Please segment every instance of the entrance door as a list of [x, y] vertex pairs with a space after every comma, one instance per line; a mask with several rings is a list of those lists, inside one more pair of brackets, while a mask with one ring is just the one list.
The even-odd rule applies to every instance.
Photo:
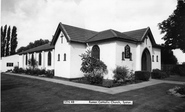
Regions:
[[146, 71], [150, 71], [151, 73], [151, 56], [149, 50], [146, 48], [143, 52], [141, 62], [141, 68], [142, 66], [141, 70]]

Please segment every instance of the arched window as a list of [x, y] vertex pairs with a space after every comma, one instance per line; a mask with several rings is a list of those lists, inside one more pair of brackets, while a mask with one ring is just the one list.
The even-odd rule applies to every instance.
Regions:
[[31, 60], [34, 60], [34, 55], [32, 54]]
[[125, 47], [125, 58], [131, 58], [131, 56], [130, 53], [131, 55], [130, 51], [130, 47], [131, 46], [127, 45]]
[[98, 45], [94, 45], [92, 48], [92, 55], [91, 56], [96, 59], [100, 59], [100, 49]]
[[26, 53], [26, 58], [25, 62], [26, 60], [26, 64], [27, 66], [28, 57]]
[[51, 52], [49, 50], [48, 55], [48, 66], [51, 66]]
[[42, 56], [40, 52], [39, 54], [39, 65], [41, 65], [42, 61]]

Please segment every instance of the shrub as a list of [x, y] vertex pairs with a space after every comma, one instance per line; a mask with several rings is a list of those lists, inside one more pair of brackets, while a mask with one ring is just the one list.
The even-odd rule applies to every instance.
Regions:
[[19, 73], [19, 67], [17, 66], [15, 66], [13, 70], [14, 73]]
[[12, 72], [12, 69], [9, 69], [5, 72]]
[[182, 94], [180, 95], [185, 95], [185, 85], [184, 87], [180, 87], [179, 90], [178, 88], [176, 92]]
[[182, 65], [177, 65], [172, 68], [171, 72], [181, 76], [185, 76], [185, 65], [184, 64]]
[[40, 69], [36, 68], [31, 70], [33, 70], [32, 74], [33, 72], [33, 75], [37, 76], [40, 75], [41, 71]]
[[80, 70], [84, 73], [87, 73], [84, 75], [84, 79], [87, 81], [91, 84], [102, 84], [103, 76], [106, 72], [107, 74], [107, 67], [101, 60], [93, 58], [92, 56], [91, 58], [91, 51], [89, 50], [87, 50], [86, 53], [84, 53], [80, 55], [82, 62]]
[[46, 77], [53, 78], [54, 76], [54, 70], [48, 70], [45, 72], [46, 76]]
[[29, 67], [33, 68], [34, 69], [38, 66], [38, 62], [33, 58], [32, 58], [28, 60], [28, 63]]
[[25, 73], [25, 70], [23, 68], [19, 68], [19, 73]]
[[46, 70], [45, 69], [41, 69], [40, 71], [40, 75], [45, 74], [46, 74]]
[[136, 71], [135, 74], [135, 79], [138, 80], [148, 81], [150, 77], [150, 72], [148, 71]]
[[96, 70], [99, 69], [103, 70], [103, 72], [106, 72], [107, 71], [107, 67], [104, 63], [104, 62], [101, 61], [101, 60], [93, 58], [92, 56], [91, 58], [91, 51], [89, 50], [87, 50], [86, 53], [81, 54], [80, 57], [82, 58], [81, 61], [82, 59], [82, 64], [80, 65], [82, 65], [80, 69], [83, 73], [90, 73], [94, 72], [95, 68]]
[[13, 70], [14, 73], [24, 73], [26, 71], [22, 68], [17, 67], [19, 66], [15, 66]]
[[105, 79], [103, 79], [103, 84], [102, 85], [106, 87], [112, 87], [113, 85], [113, 80]]
[[135, 80], [135, 75], [132, 69], [126, 77], [126, 80], [132, 82], [136, 81]]
[[101, 75], [94, 75], [93, 73], [89, 73], [84, 75], [84, 79], [86, 80], [91, 84], [102, 84], [103, 78], [103, 76]]
[[114, 76], [115, 79], [118, 80], [125, 80], [126, 77], [128, 73], [128, 69], [125, 67], [117, 66], [115, 70], [113, 70]]
[[33, 74], [33, 70], [30, 68], [26, 68], [25, 73], [28, 74], [32, 75]]
[[151, 77], [154, 79], [162, 79], [168, 77], [168, 74], [158, 69], [153, 69], [152, 74], [151, 72]]

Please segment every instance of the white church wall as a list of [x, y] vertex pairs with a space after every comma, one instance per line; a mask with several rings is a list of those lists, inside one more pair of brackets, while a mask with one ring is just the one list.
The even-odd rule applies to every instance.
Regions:
[[19, 55], [17, 54], [9, 56], [5, 57], [2, 57], [1, 64], [1, 70], [2, 72], [6, 72], [8, 70], [12, 69], [12, 71], [15, 66], [19, 66]]
[[[54, 69], [54, 65], [53, 62], [54, 54], [53, 56], [54, 52], [53, 54], [54, 50], [44, 51], [44, 63], [43, 68], [46, 68], [44, 69], [49, 70]], [[51, 65], [48, 65], [48, 55], [49, 51], [51, 52]]]
[[19, 67], [22, 68], [23, 68], [24, 62], [23, 58], [24, 59], [23, 54], [22, 53], [20, 56], [19, 54]]
[[[70, 45], [67, 41], [65, 37], [62, 33], [62, 31], [58, 38], [55, 45], [55, 58], [54, 56], [55, 60], [55, 76], [63, 77], [66, 78], [70, 78], [70, 60], [71, 62], [70, 57]], [[66, 54], [66, 62], [64, 59], [64, 54]], [[62, 39], [61, 36], [61, 35], [63, 35]]]
[[[136, 66], [136, 44], [130, 43], [119, 41], [117, 41], [116, 44], [117, 45], [116, 48], [116, 65], [118, 66], [122, 66], [126, 67], [130, 70], [134, 70], [135, 72]], [[132, 53], [131, 59], [126, 58], [125, 57], [123, 61], [122, 58], [122, 52], [126, 53], [125, 52], [125, 46], [128, 45], [129, 45], [130, 49], [130, 53]]]
[[[146, 47], [149, 51], [151, 56], [153, 55], [152, 54], [152, 44], [150, 39], [147, 35], [147, 38], [145, 38], [141, 45], [141, 48], [140, 53], [142, 57], [142, 54]], [[151, 57], [151, 58], [152, 58], [153, 57]], [[140, 60], [141, 60], [141, 59], [140, 58]], [[141, 64], [140, 65], [141, 67]]]
[[[54, 69], [54, 49], [52, 50], [50, 50], [52, 55], [52, 59], [51, 57], [52, 61], [51, 66], [48, 66], [48, 52], [50, 51], [46, 51], [36, 52], [24, 54], [19, 55], [19, 67], [24, 69], [29, 68], [28, 61], [26, 66], [26, 54], [27, 56], [27, 62], [30, 58], [31, 59], [33, 53], [34, 58], [37, 62], [37, 68], [42, 69], [46, 69], [46, 70], [50, 69], [48, 70]], [[39, 55], [41, 52], [41, 65], [39, 65]]]
[[92, 50], [93, 45], [98, 45], [100, 49], [100, 60], [101, 60], [107, 65], [108, 73], [104, 78], [107, 79], [112, 79], [112, 78], [114, 74], [113, 73], [114, 68], [115, 70], [116, 64], [116, 42], [114, 41], [110, 41], [112, 42], [105, 42], [97, 43], [89, 44], [89, 45]]
[[141, 46], [142, 45], [138, 44], [136, 46], [136, 54], [135, 61], [136, 59], [135, 65], [136, 63], [135, 67], [136, 65], [135, 71], [140, 71], [141, 69], [141, 54], [142, 56], [141, 51]]
[[71, 47], [70, 48], [70, 55], [71, 53], [70, 57], [71, 55], [70, 59], [71, 57], [70, 66], [70, 78], [76, 78], [83, 77], [84, 75], [84, 73], [80, 70], [82, 61], [80, 56], [78, 55], [82, 55], [80, 54], [85, 53], [86, 49], [86, 45], [85, 44], [71, 43], [70, 42]]
[[152, 59], [152, 69], [161, 69], [161, 50], [157, 48], [153, 48], [152, 53], [153, 56], [151, 57], [155, 59]]

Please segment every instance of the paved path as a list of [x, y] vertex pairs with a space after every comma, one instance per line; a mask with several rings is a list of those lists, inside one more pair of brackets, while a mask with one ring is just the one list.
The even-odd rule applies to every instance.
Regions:
[[77, 83], [69, 81], [62, 80], [60, 79], [49, 78], [43, 77], [33, 76], [22, 74], [8, 73], [6, 74], [12, 75], [24, 77], [36, 79], [47, 81], [55, 83], [63, 84], [65, 85], [72, 86], [76, 87], [90, 90], [95, 91], [101, 92], [109, 94], [116, 94], [132, 90], [143, 88], [145, 87], [154, 85], [162, 83], [180, 84], [185, 84], [185, 82], [170, 81], [160, 80], [150, 79], [150, 81], [142, 82], [137, 84], [133, 84], [124, 86], [115, 87], [111, 88], [107, 88], [103, 87], [90, 85], [86, 84]]

